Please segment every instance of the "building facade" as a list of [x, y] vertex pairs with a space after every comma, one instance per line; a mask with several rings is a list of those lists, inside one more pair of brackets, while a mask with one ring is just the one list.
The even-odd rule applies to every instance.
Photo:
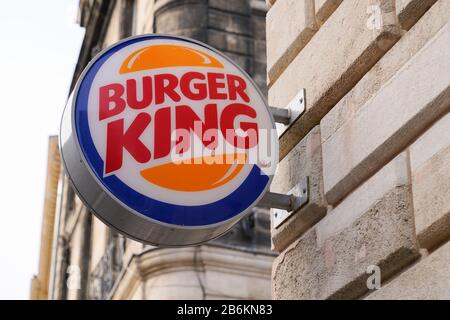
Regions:
[[275, 192], [287, 192], [304, 177], [309, 177], [309, 202], [280, 227], [271, 229], [274, 249], [280, 252], [274, 263], [272, 272], [272, 296], [276, 299], [450, 299], [450, 70], [450, 0], [270, 0], [267, 16], [267, 49], [268, 93], [270, 106], [285, 107], [301, 89], [306, 88], [306, 110], [280, 138], [280, 166], [271, 187]]
[[[274, 256], [270, 249], [270, 217], [267, 209], [255, 209], [253, 214], [239, 223], [227, 234], [204, 245], [189, 248], [163, 249], [142, 244], [126, 238], [109, 228], [91, 214], [76, 195], [63, 172], [56, 147], [56, 140], [51, 140], [51, 169], [49, 165], [46, 198], [50, 199], [45, 207], [39, 273], [33, 280], [31, 297], [36, 299], [270, 299], [270, 281], [271, 267]], [[79, 57], [73, 77], [71, 91], [88, 62], [102, 49], [128, 36], [150, 33], [173, 34], [197, 39], [219, 49], [235, 61], [254, 78], [264, 92], [266, 92], [266, 77], [265, 18], [267, 7], [264, 1], [228, 0], [80, 0], [79, 5], [79, 23], [86, 31]]]
[[[46, 298], [61, 299], [267, 298], [282, 299], [450, 299], [450, 54], [450, 0], [266, 0], [267, 6], [261, 1], [231, 0], [183, 0], [136, 1], [119, 0], [115, 1], [80, 1], [80, 22], [87, 30], [74, 78], [74, 83], [87, 63], [100, 49], [128, 35], [152, 32], [178, 34], [201, 40], [225, 52], [250, 73], [267, 94], [270, 106], [286, 108], [298, 93], [305, 90], [304, 111], [280, 136], [280, 163], [271, 187], [272, 192], [289, 193], [299, 182], [308, 181], [308, 202], [281, 224], [274, 223], [275, 214], [267, 215], [266, 210], [259, 209], [224, 237], [202, 246], [182, 249], [161, 249], [149, 247], [124, 238], [106, 227], [89, 213], [77, 198], [57, 165], [50, 165], [44, 219], [39, 273], [33, 281], [33, 297]], [[49, 158], [55, 163], [60, 159], [49, 149]]]

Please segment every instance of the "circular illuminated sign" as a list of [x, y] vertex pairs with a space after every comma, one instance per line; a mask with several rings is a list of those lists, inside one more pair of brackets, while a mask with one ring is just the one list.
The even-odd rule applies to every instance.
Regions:
[[100, 52], [83, 72], [64, 112], [61, 127], [60, 141], [62, 158], [68, 176], [79, 196], [97, 217], [120, 232], [134, 239], [155, 245], [170, 246], [192, 245], [210, 240], [224, 233], [249, 212], [267, 190], [278, 159], [278, 142], [273, 120], [263, 96], [251, 78], [227, 57], [207, 45], [190, 39], [166, 35], [144, 35], [126, 39]]

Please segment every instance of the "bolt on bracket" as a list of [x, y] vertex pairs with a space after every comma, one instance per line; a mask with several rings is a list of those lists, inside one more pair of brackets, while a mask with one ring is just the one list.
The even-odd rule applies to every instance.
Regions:
[[285, 127], [283, 131], [304, 113], [306, 105], [306, 90], [303, 88], [291, 101], [286, 108], [270, 107], [270, 110], [274, 118], [275, 122], [285, 125]]
[[310, 178], [306, 177], [298, 183], [286, 194], [274, 193], [270, 192], [266, 193], [262, 200], [258, 204], [259, 207], [266, 207], [274, 209], [274, 228], [278, 228], [280, 226], [290, 217], [298, 211], [308, 202], [309, 196], [309, 179]]

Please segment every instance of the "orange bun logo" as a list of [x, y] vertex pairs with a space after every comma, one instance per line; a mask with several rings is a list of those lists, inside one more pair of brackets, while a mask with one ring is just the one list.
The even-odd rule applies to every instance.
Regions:
[[196, 226], [215, 224], [245, 214], [267, 189], [277, 160], [277, 138], [272, 119], [263, 97], [251, 79], [227, 58], [215, 50], [197, 42], [186, 39], [167, 36], [148, 36], [128, 40], [103, 53], [84, 76], [76, 101], [75, 117], [78, 141], [83, 154], [96, 177], [107, 190], [126, 206], [138, 213], [161, 222], [177, 225]]
[[121, 67], [119, 72], [122, 74], [139, 71], [168, 67], [207, 67], [224, 68], [224, 66], [215, 58], [208, 54], [195, 49], [177, 45], [157, 45], [153, 46], [145, 47], [134, 52], [125, 60]]

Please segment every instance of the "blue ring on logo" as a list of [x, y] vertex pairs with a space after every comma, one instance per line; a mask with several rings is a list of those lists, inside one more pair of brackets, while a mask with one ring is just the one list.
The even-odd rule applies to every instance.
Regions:
[[145, 196], [131, 188], [114, 175], [103, 177], [103, 169], [104, 163], [96, 149], [91, 136], [88, 121], [87, 107], [90, 89], [95, 76], [101, 67], [114, 53], [131, 44], [143, 41], [157, 39], [168, 39], [188, 42], [201, 45], [186, 39], [167, 36], [146, 36], [125, 41], [109, 49], [92, 64], [86, 72], [82, 80], [75, 98], [75, 125], [79, 143], [82, 151], [89, 165], [97, 177], [112, 194], [124, 204], [145, 216], [165, 223], [182, 226], [200, 226], [209, 225], [225, 221], [247, 210], [265, 189], [269, 181], [269, 177], [262, 172], [258, 166], [254, 165], [249, 175], [239, 187], [225, 198], [209, 204], [192, 206], [182, 206], [159, 201]]

